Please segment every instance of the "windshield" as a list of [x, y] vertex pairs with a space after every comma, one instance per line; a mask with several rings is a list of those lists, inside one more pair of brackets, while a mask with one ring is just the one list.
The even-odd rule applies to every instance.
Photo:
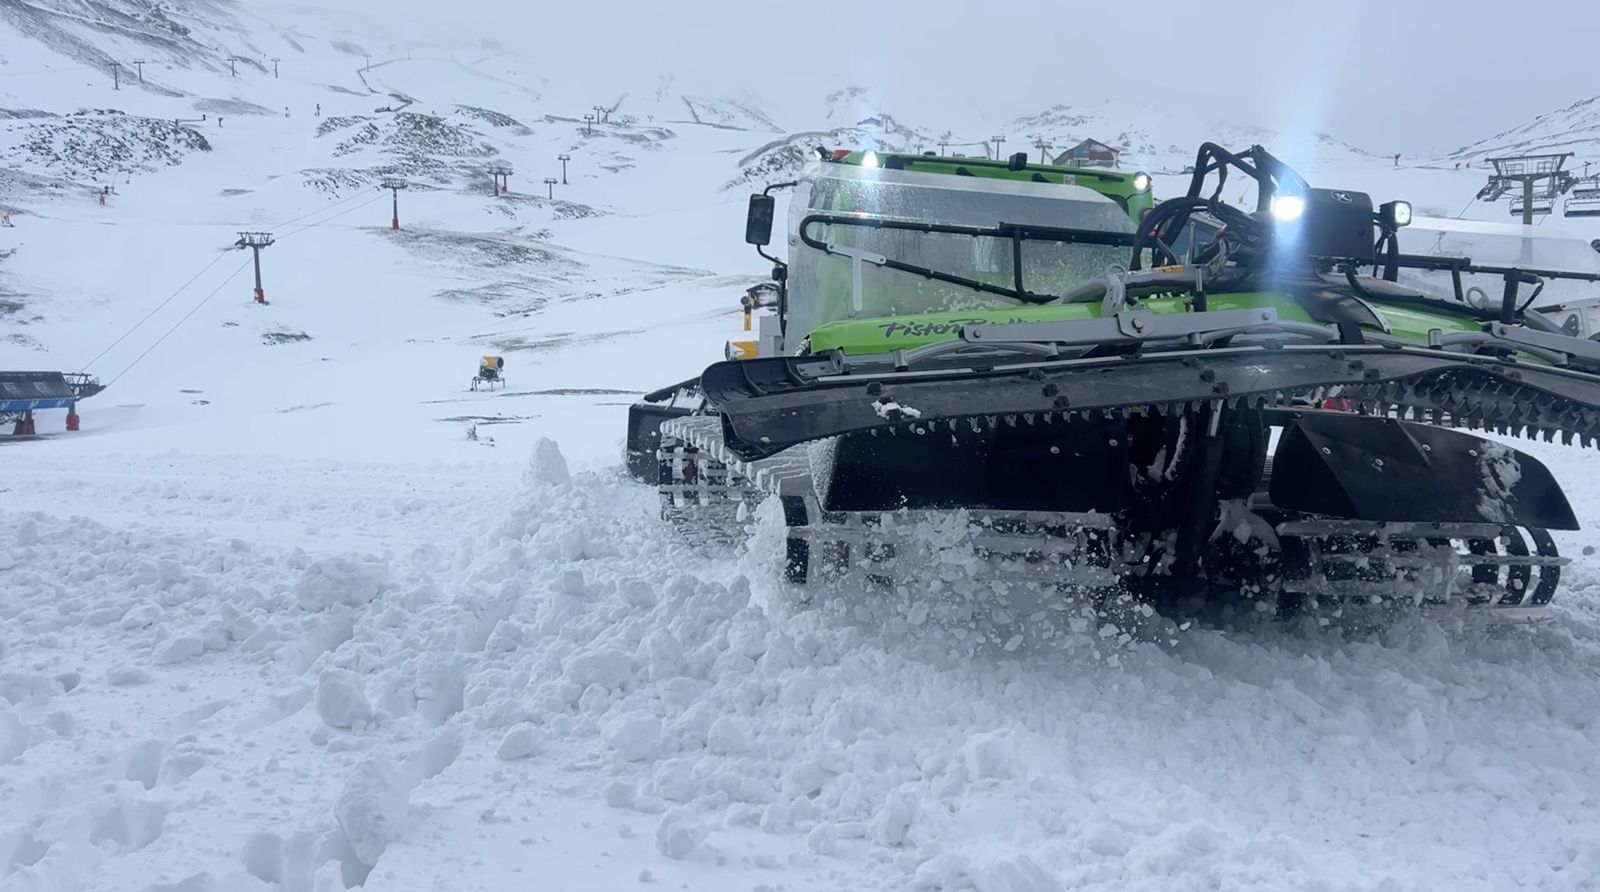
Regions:
[[[813, 214], [847, 215], [864, 218], [990, 227], [1005, 223], [1130, 233], [1135, 229], [1128, 215], [1113, 201], [1082, 186], [1009, 181], [834, 165], [816, 165], [808, 170], [791, 205], [790, 233], [797, 233], [804, 218]], [[825, 323], [846, 319], [1012, 307], [1020, 304], [1014, 299], [863, 263], [861, 308], [853, 307], [851, 260], [807, 247], [798, 237], [791, 237], [789, 328], [802, 335]], [[1005, 288], [1015, 287], [1012, 242], [1003, 239], [819, 224], [808, 229], [808, 235], [828, 245], [880, 254], [890, 259]], [[1127, 262], [1127, 248], [1028, 240], [1022, 246], [1023, 285], [1029, 292], [1054, 294]]]
[[[1401, 253], [1429, 256], [1469, 258], [1475, 265], [1564, 271], [1600, 275], [1600, 255], [1587, 241], [1551, 228], [1444, 218], [1417, 218], [1399, 233]], [[1600, 298], [1600, 283], [1548, 278], [1534, 305], [1543, 306]], [[1398, 282], [1439, 296], [1454, 297], [1451, 273], [1400, 269]], [[1498, 305], [1505, 281], [1499, 274], [1462, 274], [1462, 289], [1482, 288], [1492, 305]]]

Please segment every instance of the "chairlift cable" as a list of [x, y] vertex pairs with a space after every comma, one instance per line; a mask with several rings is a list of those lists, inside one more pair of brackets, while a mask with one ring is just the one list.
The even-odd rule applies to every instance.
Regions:
[[307, 218], [324, 212], [367, 195], [366, 191], [359, 191], [349, 196], [336, 201], [324, 207], [313, 210], [277, 224], [271, 229], [281, 229], [287, 227]]
[[[81, 365], [80, 369], [86, 371], [113, 349], [129, 337], [191, 286], [225, 256], [225, 252], [219, 254], [206, 264], [188, 280], [87, 362]], [[274, 228], [281, 228], [332, 209], [350, 201], [365, 197], [365, 193], [359, 192], [325, 207], [317, 209], [276, 225]], [[378, 200], [375, 198], [327, 219], [332, 219]], [[318, 225], [314, 223], [298, 231]]]
[[[204, 298], [120, 372], [107, 383], [108, 387], [117, 381], [154, 350], [214, 297], [251, 264], [251, 260], [246, 260]], [[347, 209], [334, 217], [350, 213], [382, 198], [380, 194], [367, 202]], [[309, 224], [294, 232], [288, 233], [284, 237], [308, 230], [329, 221], [325, 220]]]
[[89, 361], [80, 366], [81, 370], [86, 371], [113, 349], [147, 322], [157, 313], [182, 293], [224, 257], [226, 253], [219, 253], [188, 280], [142, 318], [98, 353]]
[[304, 225], [294, 230], [277, 237], [275, 240], [280, 242], [287, 237], [293, 236], [327, 223], [345, 215], [364, 208], [373, 203], [384, 200], [385, 196], [379, 195], [371, 198], [367, 201], [349, 208], [325, 219]]
[[180, 319], [106, 384], [107, 388], [122, 377], [155, 349], [222, 290], [227, 285], [250, 265], [251, 261], [246, 260], [194, 307]]
[[[181, 286], [87, 362], [81, 365], [79, 369], [86, 370], [145, 324], [157, 313], [188, 288], [226, 255], [225, 252], [218, 254]], [[331, 205], [303, 214], [284, 223], [278, 224], [278, 228], [289, 225], [312, 215], [326, 211], [343, 203], [363, 196], [358, 193]]]

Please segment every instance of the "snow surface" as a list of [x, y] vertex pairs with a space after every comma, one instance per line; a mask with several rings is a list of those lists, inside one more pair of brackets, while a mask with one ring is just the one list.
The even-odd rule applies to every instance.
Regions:
[[[0, 448], [0, 889], [162, 892], [370, 889], [897, 889], [1044, 892], [1071, 889], [1585, 889], [1600, 875], [1600, 582], [1590, 530], [1558, 536], [1573, 561], [1552, 624], [1505, 630], [1459, 614], [1396, 618], [1387, 625], [1176, 627], [1154, 615], [1094, 616], [1075, 603], [1052, 605], [1051, 634], [1027, 633], [954, 550], [896, 593], [823, 589], [809, 599], [779, 583], [780, 522], [765, 505], [750, 552], [710, 557], [690, 549], [655, 518], [655, 494], [625, 478], [618, 459], [626, 405], [640, 393], [695, 374], [739, 328], [737, 296], [767, 271], [739, 240], [747, 166], [782, 158], [758, 149], [806, 144], [772, 130], [874, 132], [846, 111], [870, 100], [843, 90], [814, 119], [794, 121], [738, 99], [679, 95], [648, 80], [589, 134], [580, 116], [600, 100], [505, 53], [379, 53], [370, 71], [350, 30], [307, 20], [277, 32], [238, 10], [205, 22], [201, 3], [177, 11], [194, 37], [145, 68], [157, 88], [113, 93], [81, 76], [73, 36], [114, 59], [152, 51], [136, 28], [36, 27], [37, 10], [76, 8], [42, 0], [0, 25], [10, 70], [74, 75], [0, 77], [0, 106], [57, 116], [0, 119], [1, 196], [17, 225], [0, 231], [0, 367], [91, 369], [113, 385], [83, 406], [83, 431]], [[1316, 135], [1300, 154], [1311, 181], [1412, 198], [1420, 211], [1455, 216], [1478, 188], [1479, 171], [1394, 165]], [[1112, 128], [1151, 151], [1151, 170], [1180, 170], [1197, 125], [1132, 115]], [[1600, 501], [1586, 452], [1511, 441], [1551, 467], [1589, 524]], [[264, 228], [280, 239], [262, 255], [268, 306], [253, 306], [237, 230]], [[287, 61], [278, 80], [257, 63], [231, 79], [220, 44], [229, 33]], [[483, 352], [506, 353], [505, 390], [467, 390]], [[411, 179], [395, 233], [378, 179], [398, 170]], [[1093, 109], [1045, 111], [1030, 127], [1098, 127]], [[515, 164], [510, 197], [489, 196], [486, 159]], [[896, 125], [896, 140], [942, 131], [932, 122]], [[569, 185], [541, 191], [569, 153]], [[106, 139], [134, 147], [104, 170]]]

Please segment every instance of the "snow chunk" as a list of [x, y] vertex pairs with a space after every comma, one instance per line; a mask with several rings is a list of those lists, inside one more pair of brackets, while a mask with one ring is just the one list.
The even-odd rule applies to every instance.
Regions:
[[557, 589], [563, 594], [577, 598], [582, 598], [587, 595], [588, 587], [581, 570], [569, 568], [562, 571], [557, 581]]
[[832, 778], [832, 774], [815, 761], [805, 760], [791, 767], [782, 777], [781, 788], [784, 796], [791, 799], [810, 796], [816, 793]]
[[113, 686], [128, 686], [147, 683], [153, 680], [152, 674], [143, 668], [132, 666], [118, 666], [110, 669], [107, 673], [107, 682]]
[[884, 399], [873, 403], [874, 412], [881, 418], [891, 421], [897, 421], [905, 418], [920, 419], [921, 411], [909, 406], [903, 405], [892, 400]]
[[348, 888], [343, 873], [343, 867], [338, 860], [328, 860], [318, 867], [312, 876], [312, 892], [344, 892]]
[[347, 729], [364, 727], [373, 719], [373, 710], [366, 696], [361, 679], [350, 670], [330, 669], [323, 672], [319, 679], [315, 694], [315, 707], [320, 718], [330, 727]]
[[621, 758], [628, 761], [640, 761], [650, 759], [658, 755], [662, 747], [662, 724], [660, 718], [645, 712], [632, 712], [614, 718], [605, 724], [602, 730], [602, 739], [614, 749]]
[[504, 761], [512, 761], [525, 758], [531, 755], [539, 748], [540, 742], [538, 731], [530, 723], [521, 723], [511, 728], [504, 736], [496, 751], [497, 757]]
[[807, 836], [806, 845], [812, 852], [822, 855], [832, 855], [838, 852], [838, 841], [832, 825], [825, 823], [821, 823], [814, 827]]
[[1066, 892], [1066, 887], [1059, 878], [1053, 875], [1027, 854], [1015, 854], [969, 867], [966, 872], [978, 892]]
[[203, 640], [195, 635], [182, 635], [167, 639], [156, 645], [153, 651], [153, 659], [159, 665], [171, 665], [189, 661], [203, 654], [205, 647]]
[[622, 584], [620, 591], [624, 601], [635, 607], [648, 608], [655, 606], [658, 601], [658, 597], [654, 588], [646, 581], [638, 579], [629, 579]]
[[969, 780], [1004, 779], [1012, 777], [1018, 773], [1017, 757], [1014, 745], [1009, 734], [1002, 732], [987, 732], [974, 735], [968, 739], [962, 749], [962, 756]]
[[737, 721], [728, 716], [721, 716], [712, 723], [707, 735], [707, 745], [711, 752], [724, 755], [740, 754], [750, 746], [749, 737]]
[[393, 760], [380, 753], [369, 757], [358, 765], [348, 777], [335, 805], [335, 818], [357, 858], [368, 866], [374, 865], [390, 843], [398, 839], [404, 832], [407, 825], [410, 789], [405, 777]]
[[900, 846], [905, 840], [909, 829], [916, 816], [915, 802], [903, 794], [895, 793], [888, 800], [877, 812], [872, 819], [869, 830], [872, 839], [879, 844], [888, 847]]
[[541, 437], [536, 442], [523, 476], [523, 484], [532, 487], [564, 485], [571, 482], [571, 476], [565, 459], [558, 445], [550, 439]]
[[145, 601], [132, 605], [123, 614], [119, 626], [126, 631], [133, 631], [151, 626], [160, 620], [162, 615], [162, 610], [160, 606], [152, 602]]
[[617, 648], [606, 648], [598, 650], [580, 653], [568, 660], [565, 666], [565, 674], [573, 683], [586, 688], [593, 683], [615, 691], [633, 678], [633, 663], [629, 654]]
[[361, 606], [377, 598], [389, 585], [388, 569], [382, 562], [373, 559], [357, 560], [346, 557], [332, 557], [313, 560], [295, 586], [295, 595], [301, 606], [308, 610], [324, 610], [337, 604]]
[[692, 813], [685, 809], [675, 809], [664, 814], [659, 822], [656, 834], [656, 845], [659, 852], [669, 858], [680, 860], [691, 854], [708, 836], [708, 830], [695, 819]]
[[205, 654], [205, 642], [197, 635], [179, 635], [167, 639], [156, 646], [152, 656], [158, 665], [174, 665], [174, 663], [186, 663], [201, 654]]
[[1484, 517], [1501, 522], [1508, 522], [1510, 518], [1509, 505], [1513, 502], [1515, 484], [1521, 479], [1520, 454], [1504, 444], [1483, 440], [1480, 446], [1481, 452], [1477, 462], [1479, 474], [1480, 487], [1477, 507]]
[[465, 742], [460, 728], [448, 728], [441, 731], [411, 753], [404, 762], [403, 769], [413, 784], [435, 777], [453, 765], [461, 753]]
[[633, 808], [637, 801], [637, 791], [631, 783], [618, 779], [610, 782], [603, 792], [604, 801], [613, 808]]

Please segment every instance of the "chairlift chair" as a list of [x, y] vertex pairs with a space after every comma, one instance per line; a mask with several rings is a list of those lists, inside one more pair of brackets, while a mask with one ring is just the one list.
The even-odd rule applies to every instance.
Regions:
[[1600, 216], [1600, 180], [1591, 179], [1582, 181], [1582, 185], [1576, 186], [1564, 201], [1563, 212], [1565, 217], [1583, 217]]
[[[1547, 196], [1535, 196], [1532, 203], [1532, 214], [1537, 215], [1549, 215], [1553, 209], [1553, 199]], [[1520, 197], [1512, 200], [1510, 207], [1510, 215], [1520, 218], [1524, 213], [1524, 201]]]

